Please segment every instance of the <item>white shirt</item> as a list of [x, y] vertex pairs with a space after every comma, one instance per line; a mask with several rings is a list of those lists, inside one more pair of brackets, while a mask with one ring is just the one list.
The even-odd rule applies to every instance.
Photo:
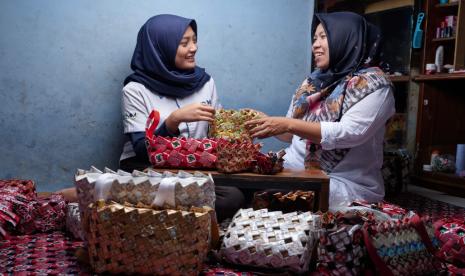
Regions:
[[[175, 98], [162, 96], [152, 92], [143, 85], [137, 82], [129, 82], [122, 90], [122, 103], [123, 123], [124, 133], [139, 132], [144, 132], [147, 119], [152, 110], [156, 109], [160, 114], [160, 121], [158, 127], [161, 126], [168, 116], [174, 111], [187, 105], [194, 103], [206, 103], [217, 109], [221, 108], [218, 98], [215, 84], [213, 78], [209, 78], [211, 79], [198, 91], [189, 96], [182, 98]], [[181, 136], [185, 137], [200, 138], [207, 137], [208, 131], [208, 122], [202, 121], [195, 122], [181, 123], [178, 128]], [[135, 156], [131, 141], [127, 141], [124, 146], [123, 152], [120, 158], [122, 160]]]
[[[306, 152], [306, 140], [297, 135], [293, 135], [291, 144], [285, 149], [286, 155], [284, 155], [284, 167], [292, 169], [303, 169], [305, 168], [304, 164], [304, 160]], [[293, 110], [293, 104], [292, 99], [286, 117], [292, 118]]]
[[[370, 94], [353, 106], [344, 114], [339, 122], [321, 122], [321, 145], [323, 149], [328, 150], [339, 148], [351, 148], [345, 157], [337, 164], [329, 175], [330, 179], [330, 208], [349, 204], [355, 200], [361, 199], [371, 202], [378, 202], [384, 198], [384, 185], [381, 170], [383, 162], [383, 145], [386, 121], [395, 113], [395, 102], [392, 89], [385, 87]], [[285, 161], [285, 167], [298, 167], [297, 162], [302, 162], [300, 167], [304, 168], [305, 144], [299, 137], [294, 136], [292, 143], [286, 150]], [[293, 144], [297, 140], [299, 144]]]
[[322, 136], [321, 145], [324, 150], [331, 150], [337, 148], [351, 148], [346, 155], [334, 168], [330, 174], [330, 206], [338, 206], [347, 205], [356, 200], [365, 200], [371, 202], [378, 202], [384, 198], [384, 184], [381, 172], [381, 168], [383, 163], [383, 146], [386, 122], [395, 112], [395, 102], [392, 90], [389, 86], [378, 90], [370, 94], [353, 106], [344, 114], [339, 122], [321, 122], [321, 132]]

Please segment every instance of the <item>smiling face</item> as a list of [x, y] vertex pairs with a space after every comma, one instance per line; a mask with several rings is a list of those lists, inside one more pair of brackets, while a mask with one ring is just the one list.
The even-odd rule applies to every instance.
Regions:
[[322, 24], [319, 24], [316, 29], [314, 34], [313, 41], [312, 50], [315, 62], [316, 67], [322, 70], [326, 70], [329, 66], [329, 50], [327, 36], [323, 27]]
[[175, 60], [175, 65], [177, 69], [184, 70], [189, 70], [194, 69], [196, 65], [195, 60], [195, 56], [197, 49], [197, 37], [191, 26], [189, 26], [183, 36], [177, 49]]

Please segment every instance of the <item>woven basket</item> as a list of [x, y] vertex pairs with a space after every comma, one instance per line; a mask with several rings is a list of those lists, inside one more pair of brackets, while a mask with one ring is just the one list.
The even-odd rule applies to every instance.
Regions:
[[237, 110], [225, 109], [221, 109], [216, 112], [214, 121], [210, 126], [209, 137], [224, 139], [229, 140], [236, 140], [247, 141], [252, 142], [252, 139], [248, 131], [244, 128], [244, 123], [248, 121], [259, 117], [258, 112], [252, 110], [244, 109]]
[[284, 269], [299, 273], [307, 271], [309, 267], [309, 263], [314, 242], [313, 238], [310, 235], [310, 224], [312, 220], [312, 216], [310, 212], [298, 214], [296, 212], [285, 214], [281, 212], [269, 212], [265, 209], [258, 210], [248, 209], [241, 209], [235, 216], [225, 235], [222, 246], [220, 250], [221, 255], [230, 263], [260, 267], [265, 268]]
[[366, 223], [363, 228], [364, 240], [369, 256], [375, 265], [378, 273], [382, 275], [444, 275], [445, 266], [441, 262], [435, 255], [436, 251], [437, 240], [434, 237], [434, 230], [430, 218], [415, 216], [395, 221], [385, 221], [381, 223], [373, 224]]
[[[174, 174], [168, 172], [161, 174], [151, 171], [144, 173], [136, 171], [131, 174], [121, 171], [116, 173], [106, 168], [105, 173], [93, 167], [89, 171], [79, 170], [75, 177], [75, 183], [77, 190], [81, 214], [86, 214], [88, 205], [100, 199], [111, 200], [122, 204], [126, 202], [133, 204], [156, 205], [173, 209], [182, 206], [189, 208], [192, 206], [199, 207], [207, 206], [213, 208], [215, 199], [214, 184], [212, 177], [199, 173], [192, 174], [181, 172]], [[159, 190], [162, 186], [164, 196], [167, 193], [165, 188], [169, 184], [171, 198], [164, 200]], [[171, 180], [167, 185], [165, 180]]]
[[252, 170], [252, 164], [256, 154], [259, 153], [260, 147], [261, 149], [261, 144], [254, 144], [250, 142], [237, 142], [224, 140], [220, 140], [217, 145], [217, 158], [216, 167], [219, 172], [228, 173], [235, 173]]
[[[88, 243], [90, 262], [96, 273], [108, 272], [113, 273], [128, 273], [166, 275], [196, 275], [200, 272], [202, 264], [209, 250], [210, 226], [210, 214], [206, 211], [199, 212], [171, 210], [156, 211], [152, 209], [129, 207], [116, 203], [106, 204], [102, 201], [98, 201], [97, 206], [92, 207], [89, 226]], [[196, 211], [201, 211], [198, 207]]]
[[149, 159], [154, 167], [171, 168], [190, 168], [211, 168], [215, 167], [216, 157], [215, 153], [216, 143], [215, 139], [204, 138], [200, 139], [180, 137], [168, 137], [156, 136], [155, 132], [160, 120], [160, 115], [158, 111], [153, 110], [147, 119], [146, 136], [146, 145]]

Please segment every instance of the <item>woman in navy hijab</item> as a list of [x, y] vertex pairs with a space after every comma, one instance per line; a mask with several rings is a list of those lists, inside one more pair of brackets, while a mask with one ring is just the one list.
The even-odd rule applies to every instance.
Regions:
[[[130, 172], [135, 169], [142, 170], [150, 166], [145, 145], [145, 130], [147, 119], [152, 110], [157, 110], [160, 115], [160, 123], [154, 134], [164, 136], [177, 136], [197, 138], [207, 137], [208, 125], [214, 118], [215, 110], [221, 108], [216, 91], [214, 80], [203, 68], [197, 66], [195, 57], [198, 49], [197, 38], [197, 25], [195, 20], [174, 15], [164, 14], [152, 17], [141, 27], [137, 37], [137, 42], [131, 62], [132, 73], [125, 79], [122, 94], [123, 128], [128, 140], [125, 145], [120, 160], [120, 168]], [[217, 198], [215, 203], [218, 217], [220, 221], [224, 218], [232, 216], [244, 203], [244, 197], [238, 188], [217, 186], [216, 190]]]
[[152, 110], [157, 110], [160, 114], [160, 124], [155, 134], [165, 136], [181, 136], [199, 138], [206, 137], [207, 133], [208, 122], [212, 121], [216, 108], [220, 107], [213, 79], [201, 68], [196, 65], [195, 57], [197, 50], [197, 26], [194, 20], [172, 15], [165, 14], [152, 17], [141, 27], [137, 37], [137, 42], [131, 62], [133, 73], [126, 78], [124, 82], [122, 105], [124, 133], [128, 135], [129, 140], [121, 157], [121, 168], [127, 170], [147, 168], [148, 160], [145, 144], [145, 127], [147, 119]]
[[[376, 65], [381, 34], [378, 28], [370, 24], [360, 15], [349, 12], [337, 12], [325, 14], [316, 14], [313, 23], [313, 42], [312, 49], [316, 70], [307, 77], [295, 93], [287, 117], [268, 117], [247, 122], [253, 136], [261, 138], [275, 136], [292, 143], [285, 157], [291, 158], [302, 167], [322, 169], [330, 176], [330, 208], [349, 204], [355, 200], [363, 200], [376, 203], [384, 198], [384, 188], [381, 170], [383, 154], [384, 127], [386, 122], [395, 112], [392, 83]], [[301, 152], [302, 156], [297, 158], [296, 152]], [[304, 139], [305, 143], [299, 142]]]

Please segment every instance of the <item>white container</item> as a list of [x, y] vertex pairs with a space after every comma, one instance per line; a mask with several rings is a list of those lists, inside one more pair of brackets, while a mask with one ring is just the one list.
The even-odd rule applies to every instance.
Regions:
[[427, 171], [431, 172], [432, 170], [432, 166], [428, 164], [424, 164], [423, 167], [423, 171]]
[[443, 68], [444, 56], [444, 48], [441, 44], [441, 46], [437, 46], [439, 47], [436, 49], [435, 59], [436, 71], [439, 73], [441, 73]]
[[429, 64], [426, 64], [426, 74], [432, 74], [436, 73], [436, 64], [431, 63], [427, 63]]

